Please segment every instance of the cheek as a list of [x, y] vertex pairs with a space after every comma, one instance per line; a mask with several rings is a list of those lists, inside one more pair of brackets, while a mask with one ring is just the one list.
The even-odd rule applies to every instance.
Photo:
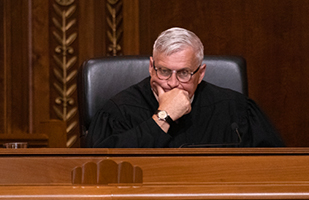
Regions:
[[190, 99], [194, 94], [195, 89], [194, 85], [187, 85], [189, 86], [184, 86], [184, 90], [186, 90], [189, 94]]
[[160, 86], [163, 87], [164, 83], [163, 84], [162, 80], [158, 79], [156, 76], [156, 75], [152, 76], [151, 75], [150, 82], [151, 88], [157, 93], [156, 87], [155, 84]]
[[151, 81], [151, 85], [153, 85], [153, 82], [160, 83], [160, 79], [158, 79], [156, 75], [152, 74], [151, 76], [150, 83]]
[[183, 85], [184, 90], [186, 90], [189, 94], [190, 98], [192, 98], [192, 96], [193, 96], [198, 85], [198, 80], [195, 80], [190, 84]]

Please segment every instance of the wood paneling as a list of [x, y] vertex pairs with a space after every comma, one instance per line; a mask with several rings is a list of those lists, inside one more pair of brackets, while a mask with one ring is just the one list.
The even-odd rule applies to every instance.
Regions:
[[281, 134], [288, 146], [308, 146], [309, 135], [307, 134], [309, 121], [309, 105], [307, 101], [309, 97], [308, 83], [309, 69], [307, 65], [309, 58], [306, 54], [309, 43], [309, 22], [308, 17], [309, 2], [302, 0], [291, 1], [287, 0], [282, 1], [276, 0], [272, 1], [262, 0], [255, 1], [235, 0], [197, 0], [193, 1], [179, 0], [149, 0], [140, 2], [140, 20], [140, 44], [144, 44], [140, 48], [142, 54], [151, 53], [151, 45], [160, 32], [172, 26], [180, 26], [193, 31], [200, 37], [205, 47], [205, 54], [226, 55], [242, 55], [247, 61], [247, 67], [249, 86], [249, 96], [257, 102], [269, 117]]
[[138, 55], [140, 54], [140, 50], [139, 23], [140, 17], [139, 13], [140, 11], [139, 4], [139, 0], [131, 0], [127, 1], [123, 1], [123, 27], [124, 31], [123, 38], [123, 54], [126, 55]]
[[169, 200], [173, 199], [182, 200], [191, 200], [198, 199], [219, 200], [256, 199], [263, 200], [280, 199], [308, 199], [308, 192], [304, 192], [309, 185], [296, 186], [288, 184], [283, 186], [279, 186], [275, 185], [263, 187], [254, 185], [249, 187], [230, 185], [195, 185], [191, 186], [185, 185], [176, 186], [172, 185], [146, 185], [142, 186], [138, 185], [133, 185], [117, 186], [113, 185], [100, 187], [101, 186], [78, 186], [80, 187], [72, 186], [5, 186], [1, 187], [0, 195], [0, 199], [43, 199], [62, 199], [77, 199], [81, 200], [98, 199], [109, 199], [130, 200], [147, 200], [151, 199], [162, 200]]
[[[178, 26], [192, 30], [200, 37], [205, 46], [205, 55], [241, 55], [247, 60], [249, 88], [249, 96], [257, 102], [265, 112], [283, 137], [288, 146], [308, 146], [309, 134], [309, 115], [305, 114], [309, 111], [309, 105], [306, 101], [309, 97], [309, 85], [307, 79], [309, 72], [307, 65], [309, 58], [306, 54], [309, 43], [309, 1], [303, 0], [258, 0], [254, 1], [238, 0], [197, 0], [193, 1], [181, 0], [119, 0], [115, 1], [101, 0], [75, 0], [76, 9], [72, 17], [77, 20], [68, 33], [77, 32], [76, 42], [72, 43], [77, 61], [68, 73], [78, 68], [84, 60], [95, 57], [106, 56], [109, 52], [110, 39], [107, 35], [110, 30], [110, 26], [107, 22], [107, 18], [111, 18], [110, 12], [107, 8], [108, 4], [117, 10], [118, 23], [117, 30], [122, 32], [118, 42], [121, 48], [118, 53], [126, 55], [139, 54], [147, 55], [151, 54], [153, 43], [159, 33], [168, 28]], [[55, 66], [54, 58], [56, 42], [52, 32], [56, 30], [52, 18], [56, 17], [53, 4], [59, 5], [57, 0], [1, 0], [0, 5], [0, 47], [0, 134], [32, 134], [39, 133], [39, 127], [41, 122], [60, 118], [54, 113], [55, 100], [58, 96], [53, 84], [55, 79], [53, 70]], [[68, 139], [79, 134], [77, 128], [68, 134]], [[78, 113], [67, 123], [68, 127], [78, 119]], [[74, 103], [69, 109], [77, 105], [76, 90], [72, 95]], [[73, 146], [78, 147], [78, 139]], [[67, 6], [60, 6], [61, 9], [67, 9]], [[77, 81], [72, 79], [71, 85]]]
[[[204, 184], [219, 183], [260, 184], [273, 183], [282, 184], [290, 182], [297, 183], [304, 183], [308, 184], [309, 168], [307, 167], [309, 163], [309, 154], [308, 149], [304, 148], [242, 148], [238, 149], [232, 148], [219, 149], [215, 148], [201, 149], [142, 149], [101, 149], [85, 149], [81, 148], [75, 149], [67, 149], [43, 148], [41, 149], [0, 149], [0, 161], [7, 164], [1, 166], [0, 174], [2, 178], [0, 180], [0, 185], [26, 184], [30, 185], [43, 184], [48, 185], [55, 184], [62, 185], [72, 184], [72, 176], [71, 172], [77, 167], [81, 167], [88, 163], [97, 164], [105, 160], [112, 160], [118, 164], [126, 162], [135, 167], [140, 167], [143, 172], [143, 183], [148, 184], [202, 183]], [[119, 168], [118, 173], [122, 170]]]
[[12, 1], [5, 0], [1, 2], [2, 11], [1, 14], [2, 21], [1, 26], [2, 31], [1, 40], [3, 52], [1, 55], [2, 64], [1, 69], [1, 122], [2, 127], [1, 132], [12, 133], [12, 132], [19, 133], [29, 132], [29, 125], [31, 122], [31, 115], [29, 112], [30, 107], [29, 94], [31, 82], [29, 68], [30, 54], [28, 54], [29, 42], [29, 31], [28, 27], [30, 9], [27, 1], [12, 0]]
[[[309, 199], [309, 171], [308, 167], [309, 161], [309, 151], [303, 148], [292, 149], [278, 148], [272, 149], [172, 149], [131, 149], [44, 149], [0, 149], [0, 161], [5, 164], [0, 165], [0, 198], [6, 198], [53, 199], [57, 198], [66, 199], [89, 199], [93, 198], [120, 199]], [[110, 184], [97, 182], [97, 167], [107, 164], [112, 169], [118, 180], [113, 179]], [[72, 182], [83, 175], [71, 173], [81, 166], [85, 169], [78, 171], [85, 174], [84, 183], [80, 181]], [[135, 170], [132, 168], [137, 168], [144, 181], [131, 181]]]
[[5, 11], [6, 13], [5, 5], [4, 1], [0, 1], [0, 14], [1, 12], [0, 16], [0, 88], [1, 86], [0, 93], [0, 133], [4, 133], [6, 129], [6, 104], [5, 100], [6, 100], [6, 90], [5, 88], [6, 78], [5, 74], [6, 74], [5, 68], [6, 70], [5, 59], [6, 45], [6, 41], [5, 26], [6, 28], [5, 21], [6, 23], [5, 16]]
[[[49, 137], [45, 134], [26, 134], [20, 133], [22, 134], [18, 134], [14, 133], [16, 134], [0, 134], [0, 148], [2, 148], [6, 146], [5, 144], [7, 143], [11, 143], [13, 145], [12, 143], [27, 143], [27, 148], [44, 148], [49, 147]], [[61, 146], [64, 147], [66, 146]]]
[[31, 95], [32, 103], [32, 110], [33, 122], [32, 127], [33, 133], [37, 133], [41, 122], [46, 121], [50, 119], [49, 104], [50, 106], [50, 88], [49, 83], [50, 77], [49, 68], [50, 64], [49, 49], [49, 31], [48, 4], [46, 1], [36, 0], [31, 0], [32, 10], [32, 16], [31, 27], [32, 33], [31, 37], [32, 45], [31, 53], [32, 57], [32, 64], [31, 68], [32, 76], [32, 91]]
[[78, 19], [79, 11], [77, 1], [49, 1], [49, 59], [50, 57], [49, 66], [49, 72], [50, 76], [49, 80], [50, 94], [49, 93], [50, 100], [49, 111], [51, 119], [58, 119], [67, 123], [67, 137], [68, 139], [67, 146], [71, 147], [78, 143], [78, 118], [77, 95], [76, 89], [77, 85], [76, 79], [79, 65], [78, 61], [79, 53], [78, 26], [79, 22]]
[[[54, 102], [52, 98], [50, 87], [50, 66], [53, 61], [50, 57], [49, 32], [49, 5], [47, 1], [33, 0], [15, 0], [11, 1], [5, 0], [1, 2], [1, 23], [1, 52], [1, 73], [1, 104], [1, 127], [0, 132], [3, 136], [1, 142], [6, 141], [3, 138], [10, 138], [10, 141], [14, 141], [14, 134], [16, 137], [16, 141], [22, 140], [21, 136], [24, 134], [29, 143], [42, 139], [42, 133], [48, 134], [47, 143], [42, 146], [53, 146], [64, 147], [62, 139], [67, 137], [60, 133], [50, 134], [50, 130], [60, 130], [57, 125], [44, 130], [41, 129], [41, 122], [46, 122], [50, 123], [53, 117], [50, 107], [50, 99]], [[61, 124], [60, 121], [55, 124]], [[59, 136], [58, 141], [57, 140], [57, 135]]]

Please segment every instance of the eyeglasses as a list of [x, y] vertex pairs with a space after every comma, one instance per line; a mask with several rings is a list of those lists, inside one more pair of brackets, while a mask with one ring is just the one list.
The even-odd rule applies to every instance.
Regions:
[[175, 74], [176, 72], [176, 76], [178, 80], [179, 81], [183, 83], [189, 82], [194, 74], [199, 70], [201, 65], [199, 65], [197, 69], [193, 72], [187, 69], [183, 69], [176, 71], [178, 70], [171, 70], [167, 68], [161, 67], [156, 68], [155, 63], [153, 60], [153, 65], [154, 69], [156, 72], [157, 77], [162, 80], [166, 80], [170, 78], [174, 72]]

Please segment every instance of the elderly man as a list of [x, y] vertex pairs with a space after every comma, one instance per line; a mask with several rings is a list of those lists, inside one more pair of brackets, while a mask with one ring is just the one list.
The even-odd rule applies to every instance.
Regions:
[[199, 38], [193, 32], [180, 28], [171, 28], [161, 33], [155, 42], [153, 48], [153, 55], [150, 59], [149, 66], [149, 77], [121, 92], [114, 97], [97, 113], [92, 122], [86, 139], [88, 147], [117, 148], [159, 148], [200, 147], [277, 147], [284, 145], [270, 124], [254, 102], [243, 95], [234, 91], [217, 87], [202, 80], [206, 70], [206, 65], [202, 63], [204, 52], [204, 48]]

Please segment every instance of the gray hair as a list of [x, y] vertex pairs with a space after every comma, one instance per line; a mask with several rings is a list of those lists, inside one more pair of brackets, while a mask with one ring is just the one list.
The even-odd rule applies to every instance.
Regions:
[[156, 52], [163, 53], [168, 56], [172, 54], [183, 50], [188, 47], [192, 47], [196, 55], [197, 60], [201, 65], [203, 60], [204, 54], [204, 47], [202, 43], [198, 37], [192, 32], [188, 30], [182, 28], [174, 27], [176, 28], [171, 28], [162, 32], [158, 37], [155, 42], [153, 46], [153, 54]]

